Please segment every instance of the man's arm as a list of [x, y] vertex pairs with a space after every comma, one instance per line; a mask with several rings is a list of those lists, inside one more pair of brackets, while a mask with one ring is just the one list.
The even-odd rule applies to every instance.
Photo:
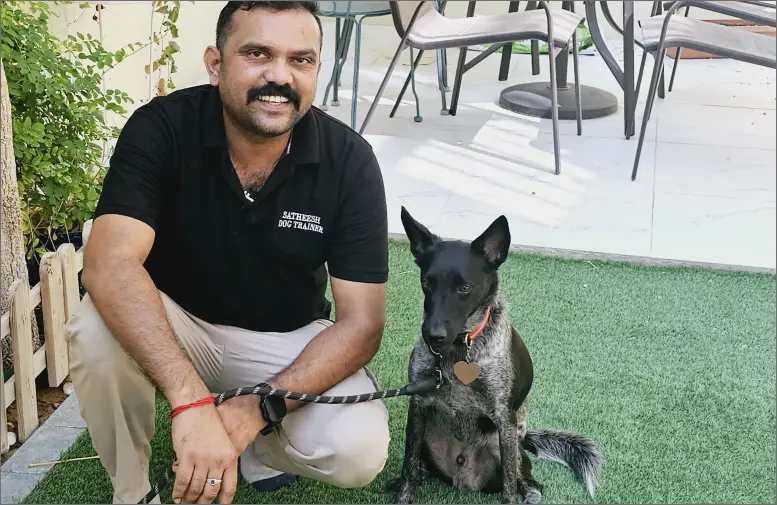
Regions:
[[89, 241], [85, 250], [82, 281], [95, 306], [115, 337], [126, 351], [157, 386], [173, 406], [191, 402], [208, 395], [208, 389], [181, 348], [168, 322], [160, 296], [152, 280], [143, 265], [154, 241], [154, 230], [144, 223], [130, 217], [114, 214], [106, 214], [95, 218]]
[[[386, 284], [354, 282], [331, 277], [333, 294], [336, 310], [336, 322], [313, 338], [296, 359], [285, 369], [268, 382], [277, 388], [306, 393], [320, 394], [355, 373], [372, 359], [379, 349], [385, 323]], [[291, 411], [299, 406], [299, 402], [286, 401]]]
[[[207, 388], [179, 344], [168, 321], [160, 295], [144, 264], [153, 244], [158, 225], [162, 220], [163, 199], [175, 182], [173, 153], [175, 148], [169, 123], [148, 103], [134, 112], [122, 129], [104, 181], [90, 238], [85, 250], [82, 281], [98, 311], [116, 340], [158, 387], [173, 408], [210, 395]], [[211, 503], [219, 491], [222, 503], [231, 502], [236, 488], [238, 455], [215, 407], [208, 405], [185, 411], [173, 419], [171, 428], [174, 449], [178, 462], [172, 496], [175, 501]], [[222, 486], [205, 486], [206, 477], [223, 478]]]
[[[158, 387], [173, 407], [197, 400], [210, 395], [209, 391], [180, 346], [167, 320], [162, 301], [154, 284], [143, 265], [154, 239], [154, 231], [147, 224], [130, 217], [114, 214], [104, 214], [95, 219], [89, 241], [85, 249], [82, 281], [98, 311], [118, 342]], [[218, 489], [205, 486], [205, 478], [213, 476], [224, 479], [221, 502], [229, 503], [235, 492], [237, 476], [236, 458], [237, 454], [214, 406], [205, 406], [182, 413], [174, 419], [172, 429], [173, 445], [179, 462], [176, 472], [174, 499], [183, 499], [191, 503], [201, 498], [212, 502]]]

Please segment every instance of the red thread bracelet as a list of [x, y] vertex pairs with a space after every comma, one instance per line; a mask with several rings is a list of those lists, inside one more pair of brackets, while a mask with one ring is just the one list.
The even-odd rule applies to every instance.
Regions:
[[182, 412], [191, 408], [204, 405], [211, 404], [215, 402], [215, 396], [208, 396], [206, 397], [191, 403], [182, 405], [177, 407], [172, 410], [169, 416], [171, 419]]

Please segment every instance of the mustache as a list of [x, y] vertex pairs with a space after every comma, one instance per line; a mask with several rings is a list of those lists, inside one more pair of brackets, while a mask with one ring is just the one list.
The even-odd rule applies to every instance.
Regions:
[[246, 104], [259, 99], [264, 96], [279, 96], [288, 99], [297, 110], [300, 108], [300, 97], [298, 93], [291, 88], [288, 84], [281, 85], [271, 82], [262, 86], [252, 88], [248, 91]]

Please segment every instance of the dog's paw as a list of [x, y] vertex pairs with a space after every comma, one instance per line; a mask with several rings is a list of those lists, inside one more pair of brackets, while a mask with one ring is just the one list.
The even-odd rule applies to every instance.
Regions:
[[412, 503], [412, 494], [408, 480], [402, 477], [398, 477], [389, 481], [386, 485], [384, 489], [387, 492], [392, 496], [392, 503], [397, 504], [408, 504]]

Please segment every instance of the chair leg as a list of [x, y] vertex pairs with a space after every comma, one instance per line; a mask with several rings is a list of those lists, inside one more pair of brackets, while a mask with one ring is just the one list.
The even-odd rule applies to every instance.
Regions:
[[[643, 54], [638, 75], [637, 85], [635, 91], [633, 109], [631, 130], [628, 136], [628, 138], [635, 133], [635, 123], [636, 125], [635, 113], [637, 106], [637, 101], [640, 91], [647, 55], [648, 51], [643, 51]], [[662, 62], [660, 69], [660, 79], [664, 79], [664, 66]], [[658, 55], [654, 54], [654, 64], [658, 66]], [[652, 113], [652, 107], [648, 114]], [[659, 85], [660, 87], [661, 80], [660, 80]], [[648, 121], [650, 118], [648, 115]]]
[[345, 38], [341, 53], [342, 57], [340, 65], [338, 66], [336, 80], [335, 80], [332, 106], [339, 106], [339, 99], [338, 95], [339, 87], [342, 85], [341, 78], [342, 71], [346, 63], [349, 51], [351, 39], [354, 29], [354, 25], [356, 24], [355, 19], [347, 19], [344, 26]]
[[[551, 110], [553, 130], [555, 167], [555, 174], [560, 175], [560, 156], [559, 135], [558, 112], [557, 82], [556, 73], [555, 57], [553, 49], [552, 36], [548, 38], [551, 42], [548, 46], [551, 95]], [[562, 50], [568, 50], [567, 47]]]
[[639, 139], [636, 152], [631, 179], [635, 180], [648, 123], [659, 83], [663, 61], [666, 51], [663, 47], [663, 41], [660, 42], [656, 56], [656, 60], [649, 89], [646, 99], [646, 104], [642, 122], [642, 127], [639, 135]]
[[446, 106], [447, 76], [447, 67], [444, 61], [444, 48], [436, 51], [437, 60], [438, 82], [438, 86], [441, 93], [441, 108], [440, 115], [448, 115], [447, 104]]
[[355, 23], [356, 27], [356, 35], [354, 59], [353, 80], [352, 100], [351, 121], [351, 128], [355, 130], [357, 114], [358, 94], [359, 67], [360, 59], [361, 23], [365, 19], [363, 16], [359, 21]]
[[399, 57], [406, 46], [406, 42], [402, 40], [399, 45], [383, 79], [374, 99], [362, 124], [359, 130], [359, 134], [363, 134], [377, 106], [398, 61]]
[[443, 65], [443, 85], [446, 92], [450, 91], [450, 87], [448, 81], [448, 74], [447, 49], [441, 49]]
[[575, 82], [576, 113], [577, 131], [578, 136], [582, 135], [582, 110], [580, 84], [579, 69], [578, 50], [577, 31], [576, 29], [572, 36], [573, 50], [573, 66]]
[[[350, 31], [352, 27], [349, 19], [345, 19], [342, 30], [338, 30], [335, 51], [335, 65], [329, 81], [326, 87], [321, 106], [321, 110], [328, 110], [327, 101], [330, 90], [334, 86], [333, 98], [331, 104], [333, 106], [339, 106], [338, 95], [338, 91], [340, 76], [348, 51], [350, 44]], [[337, 22], [340, 23], [340, 18], [337, 18]]]
[[335, 56], [334, 65], [330, 79], [327, 84], [323, 98], [320, 107], [322, 110], [327, 111], [328, 107], [327, 102], [330, 90], [336, 77], [339, 63], [340, 45], [340, 20], [338, 17], [336, 20], [337, 25], [336, 28], [335, 51]]
[[678, 47], [676, 51], [676, 55], [673, 64], [673, 66], [668, 87], [668, 92], [671, 92], [673, 88], [673, 85], [677, 68], [680, 60], [682, 48]]
[[[668, 87], [668, 92], [671, 92], [673, 88], [673, 85], [678, 64], [680, 60], [682, 48], [678, 47], [676, 53], [674, 60], [673, 66]], [[688, 17], [689, 12], [690, 8], [690, 5], [688, 5], [685, 10], [684, 17]]]
[[627, 139], [629, 139], [635, 132], [637, 103], [640, 91], [648, 51], [643, 49], [643, 55], [641, 61], [635, 88], [634, 99], [633, 107], [631, 116], [632, 120], [629, 130], [627, 134]]
[[[409, 72], [392, 109], [389, 116], [391, 118], [393, 118], [396, 112], [406, 90], [408, 85], [413, 78], [414, 80], [414, 73], [419, 63], [424, 52], [424, 50], [420, 50], [414, 62], [413, 59], [411, 47], [410, 51], [411, 63], [411, 68]], [[416, 95], [416, 103], [418, 106], [418, 100]]]
[[[420, 107], [419, 98], [416, 91], [415, 80], [414, 76], [416, 64], [413, 60], [413, 50], [414, 49], [410, 48], [410, 55], [411, 67], [409, 75], [411, 79], [411, 86], [415, 100], [416, 106], [416, 115], [414, 118], [414, 122], [422, 122], [423, 119], [420, 113]], [[420, 60], [420, 53], [419, 58]]]
[[456, 116], [459, 96], [467, 51], [468, 47], [462, 47], [459, 51], [459, 55], [451, 100], [449, 108], [449, 115]]

